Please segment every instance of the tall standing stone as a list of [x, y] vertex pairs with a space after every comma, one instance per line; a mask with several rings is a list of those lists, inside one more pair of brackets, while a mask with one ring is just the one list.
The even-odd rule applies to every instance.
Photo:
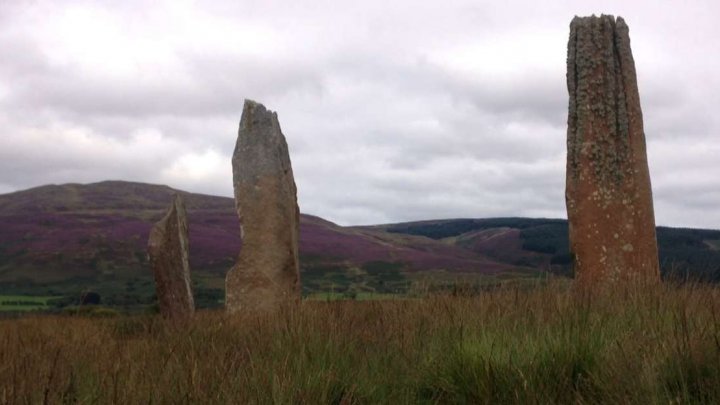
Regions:
[[570, 26], [567, 65], [567, 84], [570, 98], [569, 103], [567, 146], [566, 203], [568, 213], [571, 251], [574, 255], [575, 277], [582, 282], [608, 282], [641, 278], [655, 280], [660, 279], [653, 204], [641, 110], [634, 62], [631, 51], [627, 25], [622, 18], [604, 15], [600, 17], [575, 17]]
[[189, 250], [188, 237], [188, 229], [185, 206], [181, 197], [176, 194], [167, 213], [151, 230], [148, 245], [148, 252], [150, 263], [154, 273], [156, 284], [156, 290], [160, 312], [164, 317], [174, 319], [182, 319], [190, 317], [194, 312], [194, 301], [192, 292], [188, 254]]
[[237, 211], [240, 219], [242, 246], [236, 265], [228, 272], [226, 280], [226, 307], [229, 312], [244, 311], [274, 311], [285, 303], [298, 301], [300, 297], [299, 261], [298, 252], [299, 226], [299, 212], [296, 195], [296, 189], [287, 144], [280, 127], [276, 112], [268, 111], [263, 105], [246, 99], [244, 106], [236, 145], [232, 159], [234, 191]]

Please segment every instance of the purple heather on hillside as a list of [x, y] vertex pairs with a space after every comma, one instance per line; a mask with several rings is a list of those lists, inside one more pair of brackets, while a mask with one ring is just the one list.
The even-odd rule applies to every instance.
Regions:
[[[68, 278], [100, 271], [101, 263], [141, 271], [146, 267], [145, 248], [151, 225], [161, 217], [175, 190], [168, 187], [136, 183], [105, 182], [89, 185], [48, 186], [0, 196], [0, 268], [40, 268], [44, 271], [61, 271]], [[439, 270], [492, 273], [512, 269], [510, 265], [497, 262], [475, 251], [422, 237], [387, 233], [378, 229], [341, 227], [317, 217], [301, 215], [300, 236], [300, 250], [304, 263], [318, 263], [359, 266], [376, 261], [400, 263], [405, 271]], [[224, 273], [235, 260], [241, 244], [238, 220], [232, 199], [180, 192], [187, 204], [188, 212], [191, 265], [194, 271]], [[16, 270], [0, 277], [18, 277]]]

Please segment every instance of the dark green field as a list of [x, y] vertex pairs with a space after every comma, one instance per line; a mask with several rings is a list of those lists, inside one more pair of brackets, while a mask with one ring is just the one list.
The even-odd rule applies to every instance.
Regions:
[[40, 310], [40, 311], [49, 309], [48, 301], [58, 297], [48, 296], [36, 296], [14, 295], [0, 295], [0, 311], [35, 311]]

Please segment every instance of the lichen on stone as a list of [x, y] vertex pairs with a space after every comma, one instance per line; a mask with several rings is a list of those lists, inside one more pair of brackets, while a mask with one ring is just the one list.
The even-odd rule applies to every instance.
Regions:
[[[566, 201], [570, 223], [571, 249], [575, 256], [576, 273], [582, 274], [580, 267], [596, 268], [595, 272], [615, 280], [625, 273], [643, 269], [655, 275], [658, 268], [652, 202], [640, 105], [628, 30], [624, 20], [608, 15], [575, 18], [571, 21], [567, 59], [568, 113]], [[597, 245], [603, 245], [608, 251], [602, 257], [597, 256]], [[634, 218], [638, 226], [625, 227], [626, 220]]]

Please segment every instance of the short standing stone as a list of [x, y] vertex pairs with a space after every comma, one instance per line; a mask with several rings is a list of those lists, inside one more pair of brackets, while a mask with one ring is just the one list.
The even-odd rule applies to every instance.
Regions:
[[286, 140], [281, 131], [276, 112], [268, 111], [262, 104], [246, 100], [244, 106], [236, 145], [232, 159], [235, 200], [241, 226], [242, 248], [235, 266], [228, 272], [226, 280], [226, 307], [228, 311], [275, 311], [284, 304], [298, 301], [300, 296], [299, 261], [298, 256], [299, 216], [294, 179]]
[[568, 119], [566, 197], [570, 236], [570, 247], [575, 259], [575, 274], [580, 281], [611, 281], [641, 278], [659, 280], [659, 269], [653, 205], [642, 116], [634, 62], [631, 51], [627, 25], [622, 18], [604, 15], [581, 18], [575, 17], [570, 26], [567, 65], [567, 84], [570, 98]]
[[156, 284], [156, 289], [160, 313], [165, 317], [173, 319], [181, 319], [190, 317], [194, 311], [194, 302], [191, 285], [188, 257], [188, 228], [184, 203], [179, 195], [175, 195], [173, 202], [165, 217], [155, 224], [150, 233], [148, 248], [150, 263], [154, 273]]

